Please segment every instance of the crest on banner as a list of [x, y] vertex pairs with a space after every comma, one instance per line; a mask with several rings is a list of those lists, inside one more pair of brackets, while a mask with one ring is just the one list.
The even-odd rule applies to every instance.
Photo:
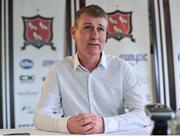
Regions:
[[27, 46], [31, 45], [39, 49], [44, 46], [50, 46], [52, 50], [56, 50], [56, 49], [53, 44], [52, 39], [53, 39], [53, 35], [52, 28], [53, 18], [46, 18], [39, 15], [35, 15], [37, 16], [29, 17], [21, 17], [23, 18], [24, 26], [24, 44], [21, 48], [21, 50], [25, 50]]
[[108, 23], [107, 38], [111, 38], [111, 37], [115, 39], [120, 41], [121, 39], [126, 38], [130, 38], [132, 42], [135, 42], [135, 38], [134, 40], [132, 33], [131, 35], [132, 29], [132, 12], [125, 12], [117, 10], [116, 11], [108, 13], [107, 12], [108, 16]]

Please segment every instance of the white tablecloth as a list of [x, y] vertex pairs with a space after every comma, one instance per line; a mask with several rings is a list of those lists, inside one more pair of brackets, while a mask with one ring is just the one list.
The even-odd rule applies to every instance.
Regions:
[[[16, 129], [0, 129], [0, 133], [1, 135], [8, 134], [15, 134], [15, 132], [18, 136], [18, 134], [29, 133], [31, 135], [70, 135], [66, 133], [67, 134], [63, 133], [58, 133], [43, 131], [38, 130], [34, 128], [18, 128]], [[150, 135], [152, 130], [152, 126], [150, 126], [148, 127], [135, 129], [127, 131], [113, 133], [103, 134], [95, 134], [98, 135]]]

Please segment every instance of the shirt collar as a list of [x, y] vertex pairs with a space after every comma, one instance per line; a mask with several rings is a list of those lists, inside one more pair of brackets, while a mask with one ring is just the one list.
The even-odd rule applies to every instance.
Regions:
[[74, 70], [76, 70], [79, 65], [80, 67], [80, 63], [77, 55], [77, 52], [74, 57]]
[[[106, 55], [104, 51], [102, 51], [102, 54], [100, 62], [98, 66], [99, 68], [101, 66], [107, 69], [107, 60]], [[77, 53], [76, 54], [74, 57], [74, 70], [75, 70], [80, 66], [82, 68], [84, 67], [80, 64]]]
[[98, 66], [103, 66], [106, 70], [107, 68], [107, 60], [106, 55], [104, 51], [102, 51], [102, 54], [100, 62]]

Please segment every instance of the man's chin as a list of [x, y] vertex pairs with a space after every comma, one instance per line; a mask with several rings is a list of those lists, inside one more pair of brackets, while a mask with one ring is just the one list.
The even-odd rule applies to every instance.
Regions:
[[102, 51], [98, 50], [94, 51], [92, 51], [88, 52], [89, 55], [94, 56], [98, 56], [99, 58], [99, 54], [100, 55]]

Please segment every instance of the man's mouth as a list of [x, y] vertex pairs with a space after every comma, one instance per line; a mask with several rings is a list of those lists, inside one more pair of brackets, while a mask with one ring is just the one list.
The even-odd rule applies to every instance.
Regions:
[[100, 44], [98, 43], [88, 43], [89, 46], [100, 46]]

